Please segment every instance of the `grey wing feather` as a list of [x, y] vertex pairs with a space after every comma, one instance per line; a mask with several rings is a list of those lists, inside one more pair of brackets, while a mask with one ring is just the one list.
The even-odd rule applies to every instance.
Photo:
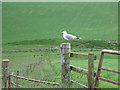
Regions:
[[65, 36], [65, 38], [70, 39], [76, 39], [77, 37], [69, 34]]

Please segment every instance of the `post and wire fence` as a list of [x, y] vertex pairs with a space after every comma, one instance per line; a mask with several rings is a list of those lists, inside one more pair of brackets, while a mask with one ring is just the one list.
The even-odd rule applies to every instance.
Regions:
[[[38, 60], [39, 55], [34, 56], [33, 58], [38, 59], [37, 61], [33, 61], [32, 63], [28, 63], [25, 67], [25, 69], [18, 70], [15, 72], [11, 72], [12, 71], [11, 69], [10, 63], [12, 60], [9, 61], [8, 59], [4, 59], [2, 62], [2, 84], [3, 88], [17, 88], [15, 87], [24, 88], [41, 88], [45, 87], [50, 88], [48, 87], [54, 88], [58, 87], [69, 88], [74, 84], [76, 86], [72, 86], [75, 88], [78, 86], [82, 88], [88, 88], [92, 89], [93, 88], [97, 88], [98, 84], [98, 80], [108, 81], [109, 82], [108, 80], [106, 80], [100, 77], [100, 71], [95, 77], [94, 64], [94, 60], [96, 60], [96, 55], [95, 55], [92, 53], [85, 54], [81, 53], [72, 52], [71, 46], [70, 43], [63, 43], [60, 45], [60, 49], [55, 51], [50, 52], [46, 51], [43, 56], [43, 51], [42, 54], [42, 58], [39, 58]], [[81, 68], [76, 66], [72, 65], [71, 61], [72, 57], [80, 59], [82, 58], [87, 60], [88, 68], [88, 69]], [[73, 72], [80, 73], [81, 75], [80, 77], [78, 74], [76, 78], [77, 80], [79, 76], [79, 82], [72, 80], [75, 74], [73, 76]], [[86, 85], [80, 82], [82, 81], [81, 76], [83, 75], [87, 77], [86, 82], [87, 80], [87, 84]], [[102, 55], [105, 53], [114, 54], [116, 54], [116, 52], [112, 51], [102, 50]], [[118, 73], [120, 73], [119, 71], [114, 71], [99, 67], [98, 70], [103, 70]], [[116, 55], [120, 55], [119, 51]], [[120, 85], [119, 81], [116, 85]], [[100, 63], [102, 59], [103, 61], [103, 55], [101, 60], [100, 61]], [[61, 64], [60, 61], [60, 56], [61, 58]], [[101, 63], [99, 66], [102, 65]], [[82, 60], [79, 61], [82, 62]], [[9, 70], [10, 70], [11, 70], [10, 73]], [[113, 82], [114, 81], [110, 81], [111, 82]], [[96, 77], [96, 82], [95, 80]], [[43, 57], [44, 55], [44, 59]], [[13, 74], [10, 74], [11, 73]]]
[[[61, 45], [61, 77], [62, 87], [70, 87], [71, 84], [74, 83], [82, 87], [83, 88], [94, 88], [94, 60], [96, 60], [96, 55], [90, 53], [88, 54], [75, 53], [71, 52], [71, 45], [68, 43], [64, 43], [62, 44]], [[70, 57], [81, 58], [89, 59], [88, 60], [88, 70], [86, 69], [81, 68], [74, 66], [70, 64]], [[85, 75], [87, 75], [88, 82], [88, 86], [82, 84], [75, 81], [71, 80], [71, 71], [72, 71], [84, 74]]]
[[[60, 64], [60, 61], [59, 61], [55, 59], [54, 60], [52, 63], [51, 60], [53, 60], [53, 56], [55, 58], [59, 58], [58, 50], [51, 49], [47, 50], [49, 49], [42, 49], [42, 51], [35, 53], [32, 55], [32, 54], [27, 57], [28, 54], [31, 54], [26, 52], [25, 53], [23, 56], [21, 53], [20, 57], [18, 56], [15, 56], [14, 53], [11, 54], [12, 57], [14, 55], [14, 57], [13, 57], [7, 61], [8, 63], [7, 62], [7, 67], [8, 69], [2, 69], [3, 70], [3, 80], [2, 80], [5, 87], [2, 88], [6, 88], [9, 87], [12, 88], [17, 88], [15, 87], [23, 88], [21, 87], [26, 88], [45, 88], [54, 87], [58, 87], [59, 85], [58, 80], [59, 82], [60, 77], [57, 77], [60, 75], [60, 71], [58, 72], [55, 67]], [[6, 63], [6, 58], [5, 60], [3, 60], [3, 68], [4, 68], [4, 66], [6, 66], [4, 62], [5, 61]], [[16, 60], [13, 58], [18, 58], [19, 57], [22, 60]], [[23, 58], [23, 60], [27, 58], [28, 58], [28, 60], [22, 61]], [[8, 70], [10, 71], [6, 73], [6, 71], [4, 70]], [[7, 77], [7, 80], [4, 78]], [[7, 83], [5, 82], [3, 81], [7, 81]], [[60, 66], [56, 67], [59, 68], [59, 67]], [[5, 72], [6, 74], [4, 75]], [[24, 56], [25, 54], [25, 58]], [[8, 64], [9, 62], [9, 66]], [[15, 62], [15, 66], [14, 64]]]

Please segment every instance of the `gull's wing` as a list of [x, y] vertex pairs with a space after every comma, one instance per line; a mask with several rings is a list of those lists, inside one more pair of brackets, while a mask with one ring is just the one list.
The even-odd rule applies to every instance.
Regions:
[[77, 39], [77, 37], [73, 35], [69, 34], [68, 34], [64, 37], [70, 40], [73, 39]]

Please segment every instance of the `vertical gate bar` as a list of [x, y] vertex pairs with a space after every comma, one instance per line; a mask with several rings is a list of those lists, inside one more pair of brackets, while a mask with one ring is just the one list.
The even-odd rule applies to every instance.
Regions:
[[97, 72], [95, 83], [95, 88], [98, 87], [99, 81], [98, 77], [99, 78], [100, 77], [100, 73], [101, 69], [100, 69], [102, 66], [104, 54], [102, 51], [101, 54], [100, 59]]
[[10, 75], [8, 75], [8, 88], [12, 87], [11, 86]]

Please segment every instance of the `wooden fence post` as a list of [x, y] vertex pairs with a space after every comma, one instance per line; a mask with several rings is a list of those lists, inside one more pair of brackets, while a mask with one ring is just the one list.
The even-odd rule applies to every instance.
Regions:
[[26, 75], [28, 75], [29, 69], [29, 65], [27, 65], [26, 68]]
[[[16, 84], [19, 84], [18, 79], [17, 77], [16, 80]], [[19, 71], [17, 71], [16, 75], [19, 76]]]
[[32, 72], [32, 64], [30, 64], [30, 72]]
[[71, 82], [70, 79], [70, 50], [71, 48], [70, 43], [62, 43], [60, 47], [61, 47], [61, 79], [62, 87], [69, 87]]
[[94, 61], [95, 57], [94, 54], [90, 54], [92, 53], [88, 54], [88, 88], [92, 89], [93, 87], [94, 89]]
[[7, 84], [8, 76], [8, 68], [9, 60], [8, 59], [4, 59], [2, 62], [2, 88], [7, 88], [8, 82]]

